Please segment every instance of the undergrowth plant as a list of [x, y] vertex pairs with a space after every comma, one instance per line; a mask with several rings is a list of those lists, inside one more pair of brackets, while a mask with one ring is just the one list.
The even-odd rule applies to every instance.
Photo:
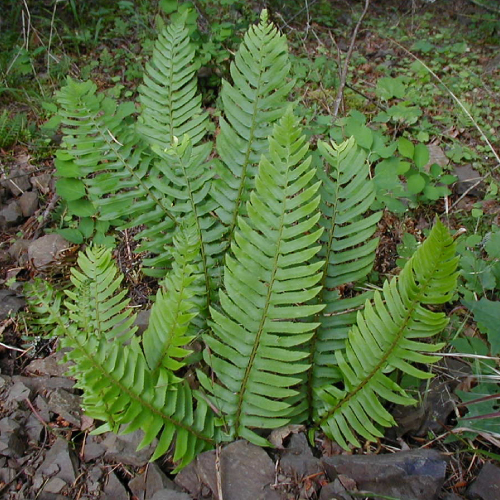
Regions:
[[[455, 242], [439, 219], [399, 275], [386, 282], [379, 291], [360, 293], [356, 290], [371, 271], [378, 242], [374, 235], [381, 213], [369, 211], [376, 195], [365, 152], [352, 138], [340, 144], [319, 141], [315, 149], [306, 140], [287, 97], [292, 86], [286, 40], [267, 19], [265, 10], [258, 25], [250, 27], [230, 67], [231, 81], [223, 81], [220, 97], [222, 109], [214, 144], [208, 138], [209, 121], [196, 88], [197, 63], [182, 17], [160, 34], [140, 88], [140, 112], [134, 103], [118, 103], [98, 92], [94, 83], [69, 81], [58, 96], [65, 137], [57, 161], [59, 194], [76, 208], [86, 207], [94, 219], [136, 229], [139, 252], [146, 252], [144, 271], [162, 279], [147, 330], [139, 337], [111, 250], [90, 244], [71, 274], [71, 287], [61, 293], [40, 282], [32, 288], [31, 306], [74, 361], [70, 372], [82, 390], [85, 411], [105, 424], [95, 432], [144, 430], [143, 447], [158, 439], [153, 460], [172, 449], [172, 459], [179, 470], [200, 452], [239, 436], [259, 445], [268, 446], [265, 431], [293, 423], [308, 423], [311, 435], [320, 429], [344, 447], [360, 446], [359, 437], [376, 441], [394, 421], [384, 403], [411, 404], [416, 403], [398, 384], [397, 372], [420, 378], [431, 377], [425, 368], [440, 358], [431, 354], [444, 346], [431, 341], [449, 322], [439, 306], [450, 299], [456, 284]], [[204, 343], [202, 360], [191, 354], [194, 339]], [[183, 377], [188, 367], [196, 369], [197, 382], [191, 386]]]

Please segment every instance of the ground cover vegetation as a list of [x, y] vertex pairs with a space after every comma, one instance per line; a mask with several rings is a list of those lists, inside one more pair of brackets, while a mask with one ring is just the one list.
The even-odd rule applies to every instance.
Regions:
[[[25, 282], [32, 310], [23, 319], [32, 335], [21, 335], [21, 321], [8, 323], [20, 347], [34, 353], [35, 336], [44, 338], [45, 349], [66, 348], [87, 414], [103, 424], [93, 432], [145, 430], [142, 447], [159, 438], [153, 458], [166, 455], [179, 470], [200, 452], [238, 438], [269, 447], [266, 431], [290, 424], [306, 424], [311, 444], [320, 433], [348, 450], [383, 441], [386, 428], [395, 425], [393, 407], [415, 405], [422, 396], [421, 381], [447, 370], [440, 357], [461, 359], [469, 370], [456, 390], [457, 406], [441, 435], [425, 435], [464, 460], [493, 456], [500, 437], [498, 403], [500, 244], [498, 189], [499, 61], [492, 54], [500, 39], [500, 19], [495, 10], [469, 5], [468, 16], [435, 25], [436, 10], [456, 14], [449, 2], [411, 3], [406, 10], [370, 2], [348, 6], [320, 1], [294, 6], [277, 2], [161, 2], [72, 3], [7, 8], [2, 22], [24, 27], [2, 35], [0, 142], [5, 180], [15, 168], [17, 153], [26, 151], [58, 179], [44, 201], [47, 208], [18, 232], [24, 238], [40, 230], [57, 233], [76, 246], [71, 267], [61, 262], [54, 278], [28, 267], [3, 276], [6, 287]], [[136, 288], [147, 291], [141, 302], [151, 308], [149, 326], [139, 336], [135, 325]], [[5, 229], [4, 245], [16, 238]], [[457, 38], [458, 20], [468, 23]]]

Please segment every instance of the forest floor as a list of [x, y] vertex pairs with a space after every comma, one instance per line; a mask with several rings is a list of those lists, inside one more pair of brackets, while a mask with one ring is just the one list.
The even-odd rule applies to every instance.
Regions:
[[[54, 155], [62, 139], [53, 93], [63, 85], [65, 76], [96, 81], [99, 88], [118, 98], [133, 99], [154, 37], [154, 13], [161, 12], [155, 2], [142, 2], [136, 10], [130, 2], [103, 2], [101, 22], [90, 22], [99, 7], [93, 2], [78, 12], [75, 1], [56, 11], [57, 4], [34, 7], [16, 16], [14, 6], [2, 18], [0, 42], [0, 160], [0, 498], [49, 500], [66, 498], [163, 499], [216, 498], [220, 500], [273, 499], [388, 498], [406, 500], [500, 499], [500, 364], [500, 331], [494, 316], [500, 299], [500, 252], [496, 246], [500, 232], [500, 157], [500, 13], [468, 1], [372, 2], [354, 41], [351, 37], [364, 5], [358, 2], [332, 1], [305, 2], [302, 7], [268, 1], [272, 18], [287, 36], [290, 44], [297, 110], [310, 137], [336, 137], [347, 129], [362, 142], [367, 128], [382, 132], [385, 144], [410, 165], [395, 179], [382, 179], [377, 201], [384, 214], [377, 231], [380, 241], [373, 277], [378, 280], [396, 274], [438, 216], [454, 231], [467, 230], [459, 245], [460, 283], [449, 312], [451, 320], [444, 339], [450, 347], [444, 360], [434, 367], [435, 379], [414, 390], [421, 402], [416, 408], [390, 408], [398, 424], [379, 443], [369, 443], [351, 456], [321, 435], [312, 449], [301, 428], [289, 427], [276, 437], [277, 448], [268, 452], [242, 444], [207, 453], [174, 480], [168, 459], [148, 464], [152, 449], [135, 452], [139, 434], [90, 436], [94, 423], [81, 411], [79, 393], [58, 362], [57, 339], [44, 339], [42, 330], [31, 323], [24, 296], [24, 284], [39, 276], [53, 283], [65, 283], [82, 245], [76, 221], [68, 216], [55, 189]], [[139, 319], [144, 323], [157, 283], [140, 275], [140, 259], [134, 253], [133, 233], [118, 232], [116, 254], [134, 305], [145, 313]], [[229, 56], [240, 33], [233, 25], [226, 40], [218, 26], [207, 65], [199, 71], [205, 105], [213, 106], [222, 77], [227, 77]], [[424, 166], [405, 152], [403, 139], [426, 146], [430, 156]], [[331, 129], [341, 68], [349, 62], [338, 122]], [[473, 299], [488, 305], [489, 320], [464, 305]], [[231, 9], [242, 6], [235, 1], [220, 9], [220, 15], [232, 19]], [[211, 23], [210, 12], [199, 11], [199, 25]], [[410, 173], [425, 184], [414, 188]], [[347, 461], [353, 457], [366, 457], [361, 463]], [[480, 403], [467, 406], [462, 403], [479, 398]]]

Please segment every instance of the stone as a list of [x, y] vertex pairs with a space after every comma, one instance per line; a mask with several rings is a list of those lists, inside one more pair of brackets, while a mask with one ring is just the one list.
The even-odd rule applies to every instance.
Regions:
[[17, 201], [22, 213], [24, 217], [29, 217], [34, 214], [38, 207], [38, 193], [31, 191], [27, 192], [24, 192], [21, 196]]
[[33, 188], [37, 190], [43, 194], [48, 194], [51, 190], [51, 186], [52, 176], [46, 173], [30, 178], [30, 182]]
[[27, 251], [30, 244], [31, 240], [22, 239], [18, 239], [9, 247], [8, 252], [11, 257], [17, 261], [20, 266], [24, 266], [28, 261]]
[[147, 311], [140, 311], [137, 315], [136, 319], [133, 325], [138, 327], [137, 335], [138, 334], [142, 334], [147, 328], [149, 324], [149, 320], [151, 311], [149, 310], [145, 310]]
[[28, 374], [37, 375], [57, 377], [62, 377], [68, 370], [72, 364], [71, 362], [61, 363], [62, 359], [65, 354], [63, 351], [58, 351], [42, 359], [35, 359], [26, 367], [26, 371]]
[[168, 478], [158, 465], [154, 463], [150, 463], [144, 473], [137, 476], [128, 483], [129, 488], [138, 500], [148, 500], [152, 498], [156, 492], [165, 489], [175, 489], [176, 487], [173, 481]]
[[8, 317], [13, 315], [16, 313], [26, 305], [25, 299], [17, 295], [10, 290], [1, 289], [0, 292], [0, 321], [4, 320]]
[[110, 472], [108, 476], [103, 495], [100, 498], [103, 500], [125, 500], [130, 498], [125, 487], [120, 481], [114, 472]]
[[38, 445], [40, 441], [41, 436], [44, 429], [44, 426], [39, 419], [34, 415], [30, 415], [26, 424], [26, 432], [30, 442]]
[[102, 443], [105, 449], [105, 459], [138, 467], [145, 465], [151, 457], [156, 447], [156, 440], [150, 445], [136, 452], [138, 446], [141, 442], [144, 434], [140, 429], [131, 433], [118, 435], [110, 433]]
[[2, 180], [1, 184], [10, 190], [13, 196], [18, 196], [30, 189], [31, 185], [28, 174], [21, 168], [12, 168], [7, 179]]
[[54, 475], [68, 483], [73, 483], [77, 477], [78, 471], [78, 460], [74, 452], [67, 441], [61, 438], [58, 438], [47, 453], [43, 462], [40, 466], [37, 472], [39, 474], [49, 475]]
[[49, 377], [45, 376], [33, 377], [28, 377], [16, 375], [11, 378], [14, 384], [19, 382], [23, 384], [31, 390], [38, 392], [50, 391], [58, 388], [62, 388], [68, 390], [72, 390], [75, 383], [74, 381], [66, 377]]
[[81, 425], [81, 399], [78, 395], [71, 394], [63, 388], [57, 388], [51, 393], [47, 404], [50, 410], [61, 417], [66, 421], [79, 429]]
[[340, 500], [353, 500], [353, 497], [347, 492], [345, 488], [342, 484], [339, 479], [335, 479], [332, 483], [328, 483], [328, 484], [322, 487], [319, 497], [319, 500], [329, 500], [333, 499]]
[[444, 500], [463, 500], [463, 497], [460, 496], [454, 493], [448, 493], [441, 499]]
[[490, 462], [486, 462], [483, 466], [476, 479], [469, 487], [467, 490], [467, 497], [471, 500], [496, 500], [500, 498], [500, 468], [494, 465]]
[[441, 454], [433, 450], [421, 450], [403, 451], [392, 454], [351, 456], [343, 455], [323, 458], [322, 463], [328, 476], [333, 481], [341, 475], [351, 478], [356, 484], [359, 491], [395, 497], [401, 500], [437, 500], [439, 494], [445, 478], [446, 470], [446, 460]]
[[[228, 444], [220, 453], [220, 473], [222, 494], [223, 500], [280, 500], [281, 495], [270, 487], [274, 483], [275, 469], [273, 461], [262, 448], [242, 440]], [[192, 497], [202, 494], [204, 489], [209, 489], [216, 500], [220, 500], [218, 495], [216, 465], [216, 455], [213, 450], [200, 454], [197, 458], [194, 466], [183, 475], [184, 469], [177, 476], [175, 482], [189, 491]], [[177, 478], [183, 474], [180, 479]]]
[[298, 434], [292, 434], [288, 445], [281, 455], [280, 466], [284, 474], [294, 478], [303, 478], [323, 471], [320, 460], [314, 457], [308, 443], [307, 438], [303, 432]]
[[64, 250], [70, 247], [72, 245], [60, 235], [55, 233], [53, 234], [49, 234], [41, 237], [31, 243], [28, 248], [28, 257], [30, 262], [36, 269], [40, 269], [57, 260], [59, 254]]
[[105, 447], [101, 443], [97, 441], [97, 436], [87, 435], [85, 442], [85, 445], [83, 449], [83, 458], [85, 462], [88, 462], [96, 459], [102, 456], [106, 452]]
[[96, 465], [88, 472], [86, 481], [87, 489], [90, 494], [96, 494], [100, 489], [100, 481], [103, 476], [103, 470], [100, 466]]
[[56, 494], [61, 492], [61, 491], [67, 484], [65, 481], [57, 477], [54, 477], [49, 480], [43, 489], [43, 492], [50, 493], [54, 493]]
[[5, 227], [11, 227], [21, 222], [23, 215], [20, 206], [16, 200], [12, 200], [5, 206], [0, 210], [0, 217], [3, 219]]
[[470, 196], [481, 197], [484, 193], [485, 189], [485, 185], [481, 175], [470, 165], [463, 165], [454, 167], [454, 175], [456, 175], [458, 179], [455, 185], [455, 191], [458, 195], [462, 195], [466, 193]]
[[21, 434], [21, 426], [12, 417], [4, 417], [0, 422], [0, 454], [9, 457], [20, 457], [24, 455], [27, 445], [26, 441]]
[[23, 382], [17, 381], [10, 387], [7, 397], [5, 401], [5, 408], [12, 410], [17, 408], [21, 405], [25, 403], [25, 400], [31, 398], [31, 392], [30, 388], [26, 386]]
[[443, 168], [449, 164], [449, 159], [444, 152], [440, 146], [433, 144], [428, 144], [427, 146], [429, 153], [429, 162], [423, 168], [428, 172], [433, 164], [436, 164]]
[[156, 492], [149, 500], [192, 500], [191, 496], [183, 492], [180, 492], [168, 489], [163, 489]]

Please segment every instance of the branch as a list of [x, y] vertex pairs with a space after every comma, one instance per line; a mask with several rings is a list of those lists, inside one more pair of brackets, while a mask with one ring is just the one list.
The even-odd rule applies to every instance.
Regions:
[[365, 0], [365, 6], [363, 11], [356, 25], [351, 38], [351, 42], [348, 50], [342, 71], [338, 90], [335, 102], [333, 116], [337, 117], [340, 106], [342, 100], [348, 72], [349, 62], [351, 58], [354, 47], [355, 42], [361, 23], [367, 12], [369, 6], [370, 0]]

